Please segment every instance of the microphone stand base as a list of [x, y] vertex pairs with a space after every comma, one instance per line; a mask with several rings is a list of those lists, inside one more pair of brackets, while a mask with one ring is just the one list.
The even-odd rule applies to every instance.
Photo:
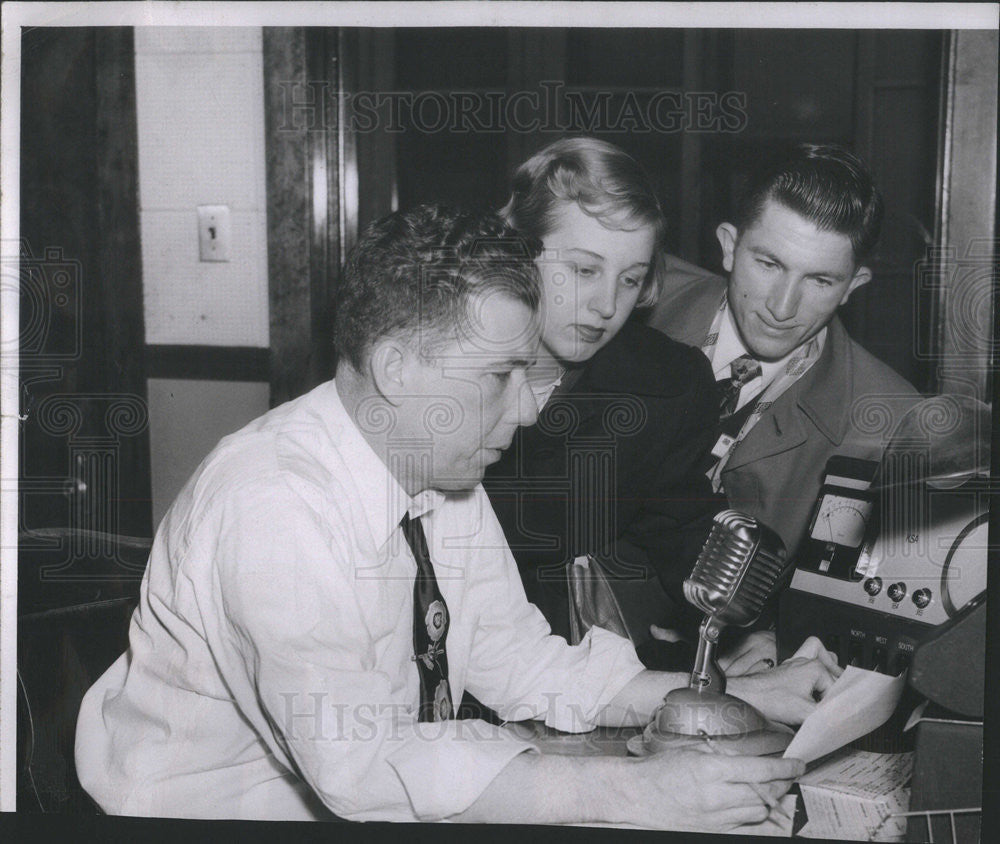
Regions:
[[770, 721], [752, 705], [731, 695], [686, 688], [670, 691], [653, 720], [641, 736], [636, 736], [628, 742], [629, 751], [636, 755], [646, 755], [664, 750], [690, 747], [704, 742], [704, 735], [711, 737], [714, 748], [726, 754], [751, 755], [768, 755], [782, 753], [794, 737], [794, 731], [789, 727]]

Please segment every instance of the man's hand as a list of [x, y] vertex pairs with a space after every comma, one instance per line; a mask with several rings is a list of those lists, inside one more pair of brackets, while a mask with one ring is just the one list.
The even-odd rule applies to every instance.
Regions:
[[818, 638], [814, 636], [809, 636], [802, 644], [789, 660], [798, 658], [813, 659], [817, 659], [833, 671], [835, 671], [838, 677], [843, 673], [843, 669], [839, 667], [836, 655], [827, 649]]
[[836, 659], [816, 637], [809, 637], [794, 655], [773, 669], [727, 679], [727, 692], [752, 704], [768, 718], [791, 725], [800, 724], [815, 708], [819, 699], [826, 693], [843, 671], [838, 665]]
[[764, 757], [714, 755], [701, 739], [693, 738], [690, 745], [640, 758], [613, 756], [571, 756], [555, 754], [519, 754], [508, 763], [467, 810], [449, 819], [460, 822], [547, 823], [610, 823], [661, 829], [724, 832], [745, 824], [762, 823], [771, 813], [765, 797], [779, 799], [806, 768], [801, 760]]
[[749, 784], [753, 784], [776, 799], [785, 794], [794, 780], [804, 772], [806, 766], [801, 760], [743, 756], [723, 756], [707, 755], [707, 749], [700, 740], [692, 749], [661, 752], [628, 763], [639, 776], [620, 779], [622, 789], [628, 789], [620, 821], [655, 828], [724, 832], [744, 824], [760, 823], [767, 819], [770, 809]]

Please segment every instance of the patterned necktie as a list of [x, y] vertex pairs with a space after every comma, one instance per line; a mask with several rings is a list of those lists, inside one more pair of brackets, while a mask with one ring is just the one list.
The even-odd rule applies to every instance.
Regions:
[[401, 527], [416, 561], [417, 571], [414, 586], [414, 656], [410, 658], [417, 662], [420, 681], [420, 702], [417, 721], [440, 721], [450, 719], [454, 714], [448, 679], [448, 672], [445, 642], [449, 625], [448, 609], [439, 590], [429, 554], [425, 535], [419, 518], [411, 519], [407, 513], [401, 521]]
[[735, 359], [730, 365], [731, 377], [728, 381], [724, 380], [718, 382], [720, 389], [720, 418], [725, 419], [736, 411], [741, 390], [748, 383], [762, 375], [761, 363], [748, 354]]

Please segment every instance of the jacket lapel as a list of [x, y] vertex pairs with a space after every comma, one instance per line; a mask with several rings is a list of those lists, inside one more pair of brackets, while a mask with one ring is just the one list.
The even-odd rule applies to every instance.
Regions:
[[854, 392], [853, 374], [854, 370], [853, 355], [848, 334], [837, 316], [829, 322], [827, 340], [823, 354], [814, 367], [816, 371], [815, 377], [808, 380], [799, 399], [799, 405], [803, 412], [822, 433], [837, 446], [844, 440], [850, 425]]
[[728, 460], [726, 472], [798, 447], [807, 441], [810, 427], [814, 427], [835, 446], [843, 441], [849, 423], [851, 410], [849, 398], [852, 394], [851, 353], [844, 328], [835, 316], [829, 325], [825, 346], [820, 358], [809, 371], [789, 388], [761, 418]]
[[798, 385], [792, 385], [770, 410], [761, 417], [730, 457], [725, 467], [724, 472], [764, 459], [800, 446], [807, 440], [807, 434], [796, 402], [787, 394]]

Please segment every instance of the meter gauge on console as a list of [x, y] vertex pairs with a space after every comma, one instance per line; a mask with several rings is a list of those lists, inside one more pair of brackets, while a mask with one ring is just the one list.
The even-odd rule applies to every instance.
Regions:
[[828, 492], [823, 498], [812, 527], [810, 537], [821, 542], [854, 549], [859, 547], [864, 539], [873, 504], [871, 502]]

